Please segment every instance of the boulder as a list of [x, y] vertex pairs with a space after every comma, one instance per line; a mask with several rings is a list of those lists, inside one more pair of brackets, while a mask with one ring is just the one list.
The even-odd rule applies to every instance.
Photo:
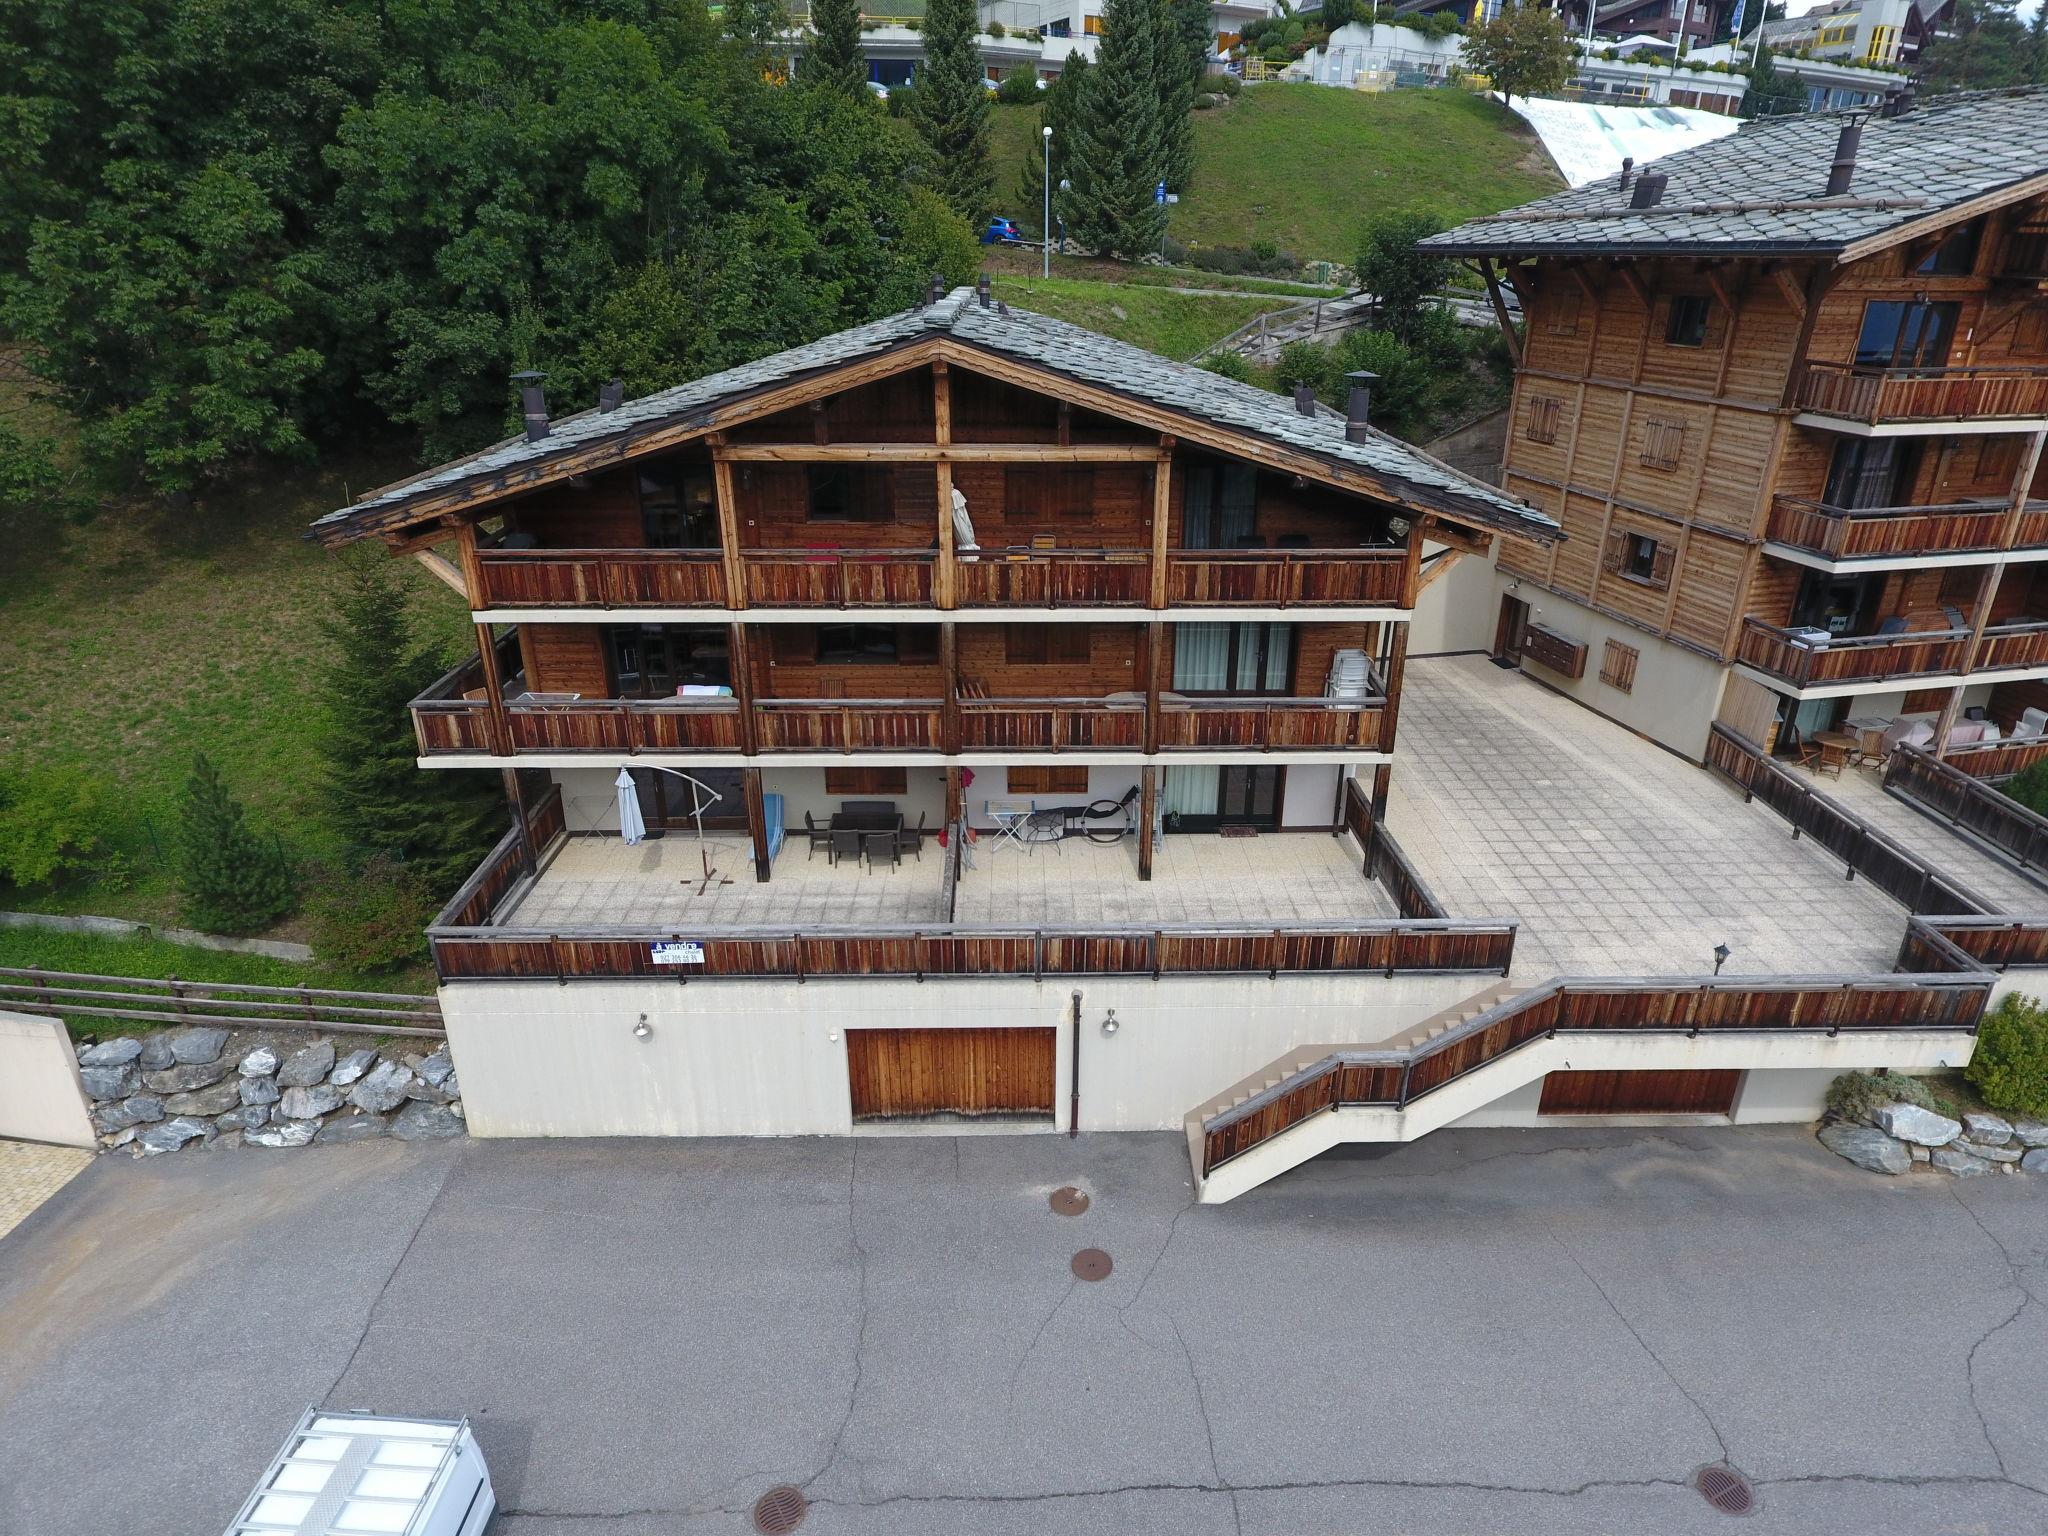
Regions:
[[2019, 1146], [1988, 1146], [1966, 1141], [1959, 1141], [1951, 1144], [1952, 1148], [1985, 1160], [2000, 1164], [2014, 1164], [2019, 1162], [2026, 1149]]
[[244, 1133], [245, 1144], [250, 1145], [277, 1148], [304, 1146], [312, 1140], [318, 1129], [318, 1123], [311, 1120], [296, 1119], [276, 1121], [268, 1125]]
[[1906, 1172], [1912, 1166], [1912, 1159], [1906, 1147], [1893, 1137], [1870, 1127], [1843, 1122], [1835, 1122], [1822, 1127], [1818, 1139], [1831, 1150], [1860, 1167], [1873, 1171], [1894, 1175]]
[[454, 1064], [445, 1046], [421, 1060], [415, 1067], [416, 1074], [429, 1084], [438, 1087], [443, 1086], [444, 1080], [454, 1072]]
[[161, 1093], [177, 1093], [208, 1086], [232, 1074], [235, 1070], [234, 1063], [225, 1059], [209, 1063], [175, 1064], [169, 1067], [145, 1074], [143, 1081], [151, 1091]]
[[77, 1059], [80, 1067], [122, 1067], [136, 1062], [143, 1052], [142, 1042], [129, 1036], [85, 1047], [78, 1054]]
[[290, 1120], [311, 1120], [339, 1108], [344, 1101], [342, 1091], [327, 1084], [316, 1084], [304, 1087], [296, 1086], [288, 1087], [282, 1093], [278, 1114]]
[[1994, 1166], [1992, 1162], [1954, 1147], [1945, 1145], [1933, 1149], [1931, 1159], [1933, 1166], [1959, 1177], [1972, 1177], [1991, 1172]]
[[452, 1074], [439, 1085], [451, 1100], [457, 1099], [461, 1096], [457, 1075]]
[[2024, 1153], [2019, 1165], [2022, 1170], [2029, 1172], [2048, 1173], [2048, 1146], [2030, 1150]]
[[222, 1130], [245, 1131], [258, 1128], [268, 1123], [271, 1111], [269, 1105], [260, 1104], [251, 1106], [240, 1106], [216, 1117], [214, 1124]]
[[359, 1049], [342, 1056], [328, 1077], [328, 1081], [336, 1087], [348, 1087], [362, 1078], [377, 1063], [378, 1053], [373, 1049]]
[[203, 1064], [219, 1061], [228, 1037], [228, 1030], [216, 1027], [196, 1027], [177, 1032], [170, 1038], [169, 1043], [174, 1061], [181, 1064]]
[[331, 1043], [322, 1042], [301, 1048], [287, 1058], [278, 1073], [278, 1081], [282, 1087], [309, 1087], [325, 1078], [335, 1064], [335, 1049]]
[[1962, 1128], [1959, 1122], [1910, 1104], [1896, 1102], [1881, 1107], [1874, 1112], [1873, 1121], [1878, 1129], [1891, 1136], [1930, 1147], [1943, 1146], [1959, 1137]]
[[138, 1134], [139, 1126], [129, 1126], [113, 1134], [100, 1136], [99, 1141], [103, 1147], [111, 1150], [131, 1143]]
[[449, 1093], [445, 1085], [437, 1086], [416, 1077], [407, 1084], [406, 1095], [409, 1099], [433, 1103], [444, 1104], [452, 1101], [453, 1095]]
[[1922, 1146], [1909, 1144], [1908, 1150], [1912, 1159], [1915, 1163], [1929, 1162], [1931, 1158], [1930, 1149]]
[[144, 1042], [137, 1064], [144, 1072], [161, 1070], [176, 1064], [168, 1035], [157, 1033], [149, 1036]]
[[205, 1122], [185, 1117], [179, 1117], [148, 1126], [139, 1132], [136, 1140], [142, 1151], [142, 1155], [149, 1156], [176, 1150], [190, 1141], [212, 1135], [214, 1129]]
[[243, 1144], [244, 1132], [232, 1130], [219, 1135], [205, 1143], [206, 1150], [225, 1150], [239, 1147]]
[[402, 1062], [387, 1061], [380, 1064], [349, 1092], [349, 1101], [361, 1109], [373, 1112], [389, 1112], [406, 1100], [408, 1088], [415, 1080], [411, 1071]]
[[88, 1096], [97, 1101], [122, 1098], [132, 1094], [141, 1086], [142, 1078], [133, 1064], [80, 1066], [80, 1077], [84, 1090]]
[[2013, 1138], [2026, 1147], [2048, 1147], [2048, 1123], [2031, 1119], [2015, 1119], [2012, 1123]]
[[397, 1140], [408, 1141], [452, 1138], [464, 1133], [463, 1120], [456, 1107], [438, 1105], [414, 1100], [406, 1104], [393, 1119], [388, 1133]]
[[149, 1095], [138, 1095], [96, 1106], [92, 1116], [93, 1122], [100, 1131], [113, 1131], [156, 1121], [165, 1118], [165, 1106], [162, 1100]]
[[165, 1108], [172, 1115], [214, 1116], [236, 1107], [239, 1102], [239, 1082], [232, 1077], [208, 1087], [173, 1095], [164, 1101]]
[[2011, 1123], [2001, 1117], [1989, 1113], [1969, 1112], [1963, 1115], [1964, 1136], [1967, 1140], [1981, 1145], [2000, 1146], [2011, 1140], [2014, 1131]]
[[238, 1072], [245, 1078], [269, 1077], [277, 1072], [280, 1064], [280, 1058], [276, 1048], [266, 1045], [254, 1049], [242, 1056], [238, 1064]]
[[323, 1145], [353, 1142], [377, 1138], [386, 1134], [389, 1124], [389, 1116], [359, 1113], [333, 1116], [322, 1125], [315, 1139], [317, 1143]]
[[282, 1092], [275, 1079], [269, 1076], [242, 1077], [237, 1085], [240, 1099], [245, 1106], [270, 1105], [279, 1102]]

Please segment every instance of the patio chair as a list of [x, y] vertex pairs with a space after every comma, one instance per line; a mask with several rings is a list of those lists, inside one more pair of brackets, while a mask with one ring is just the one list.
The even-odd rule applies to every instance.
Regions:
[[828, 852], [828, 861], [832, 850], [832, 836], [829, 828], [819, 826], [811, 813], [806, 812], [804, 818], [807, 841], [807, 860], [821, 848]]
[[899, 828], [895, 834], [899, 863], [901, 851], [909, 850], [921, 863], [921, 851], [928, 812], [921, 812], [915, 828]]
[[834, 867], [842, 858], [851, 857], [857, 864], [862, 854], [862, 834], [856, 829], [834, 829], [829, 833], [830, 861]]
[[871, 875], [879, 858], [887, 857], [893, 867], [900, 865], [900, 831], [869, 831], [861, 835]]

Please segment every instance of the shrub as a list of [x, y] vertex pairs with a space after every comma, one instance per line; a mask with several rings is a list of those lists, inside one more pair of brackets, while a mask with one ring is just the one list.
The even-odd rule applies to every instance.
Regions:
[[1269, 63], [1285, 66], [1293, 61], [1294, 56], [1285, 45], [1274, 45], [1265, 49], [1262, 54], [1263, 59]]
[[426, 958], [428, 951], [425, 930], [438, 909], [435, 893], [422, 872], [380, 854], [366, 862], [359, 877], [352, 879], [331, 871], [316, 878], [308, 904], [312, 944], [321, 961], [356, 972], [388, 971]]
[[887, 103], [889, 114], [893, 117], [909, 119], [913, 111], [916, 99], [916, 88], [908, 84], [891, 87]]
[[1209, 371], [1240, 382], [1251, 382], [1251, 370], [1249, 362], [1242, 354], [1232, 351], [1221, 351], [1204, 360], [1203, 366]]
[[984, 28], [985, 34], [993, 39], [1000, 40], [1006, 35], [1006, 30], [1003, 24], [998, 21], [991, 20]]
[[98, 861], [101, 850], [100, 828], [107, 817], [106, 799], [99, 780], [86, 771], [20, 767], [0, 771], [0, 882], [26, 888], [89, 869]]
[[[1019, 64], [1005, 74], [999, 84], [996, 93], [998, 100], [1004, 103], [1015, 105], [1036, 104], [1040, 95], [1035, 71], [1029, 65]], [[992, 28], [1000, 24], [991, 23]]]
[[1198, 88], [1206, 92], [1218, 93], [1234, 98], [1242, 92], [1242, 82], [1237, 75], [1226, 73], [1205, 74]]
[[927, 187], [913, 186], [905, 196], [899, 220], [899, 249], [914, 260], [913, 270], [926, 274], [941, 274], [949, 289], [973, 282], [979, 261], [979, 247], [974, 229], [940, 196]]
[[265, 840], [246, 825], [244, 808], [230, 796], [217, 771], [203, 755], [197, 755], [183, 798], [180, 831], [181, 853], [179, 884], [186, 903], [185, 916], [194, 926], [216, 933], [243, 934], [263, 931], [292, 910], [296, 898], [293, 877], [281, 848], [274, 838]]
[[1286, 343], [1280, 349], [1275, 366], [1275, 386], [1282, 393], [1290, 392], [1298, 385], [1307, 385], [1324, 401], [1335, 404], [1340, 390], [1336, 348], [1304, 340]]
[[2002, 793], [2036, 813], [2048, 815], [2048, 759], [2044, 759], [2022, 770], [2002, 786]]
[[1992, 1108], [2037, 1116], [2048, 1116], [2048, 1014], [2036, 999], [2010, 993], [1980, 1024], [1974, 1055], [1964, 1075]]
[[1825, 1098], [1826, 1111], [1836, 1119], [1869, 1124], [1876, 1110], [1890, 1103], [1907, 1103], [1954, 1118], [1958, 1108], [1947, 1096], [1936, 1092], [1924, 1079], [1906, 1075], [1883, 1076], [1862, 1072], [1849, 1072], [1836, 1077], [1829, 1085]]

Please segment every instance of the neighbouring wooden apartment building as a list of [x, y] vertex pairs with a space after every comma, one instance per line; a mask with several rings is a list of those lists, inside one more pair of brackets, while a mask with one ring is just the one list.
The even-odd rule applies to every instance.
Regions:
[[[1433, 573], [1504, 536], [1540, 553], [1557, 535], [1552, 519], [1367, 427], [1360, 397], [1349, 420], [992, 300], [985, 285], [677, 388], [551, 420], [532, 386], [523, 436], [362, 498], [315, 525], [324, 544], [373, 538], [427, 563], [472, 610], [478, 653], [412, 705], [423, 769], [503, 773], [517, 824], [432, 931], [471, 1118], [482, 1133], [811, 1133], [932, 1112], [1083, 1128], [1169, 1127], [1220, 1087], [1306, 1039], [1380, 1039], [1506, 970], [1513, 923], [1447, 918], [1372, 846], [1395, 753], [1409, 617]], [[1269, 891], [1334, 856], [1345, 878], [1342, 914], [1304, 922], [1257, 903], [1254, 865], [1272, 858]], [[1105, 1052], [1141, 993], [1177, 1025]], [[1123, 987], [1123, 1021], [1096, 982]], [[621, 815], [650, 833], [629, 846]]]
[[1746, 126], [1738, 135], [1433, 236], [1427, 247], [1478, 262], [1491, 284], [1513, 289], [1525, 318], [1504, 458], [1504, 489], [1558, 519], [1561, 541], [1502, 541], [1491, 569], [1472, 563], [1441, 587], [1458, 644], [1489, 649], [1618, 721], [1699, 759], [1716, 718], [1769, 751], [1813, 759], [1817, 736], [1867, 749], [1915, 735], [1948, 752], [2041, 737], [2048, 717], [2048, 289], [2048, 91], [2024, 90], [1913, 103], [1909, 92], [1882, 116], [1812, 115]]

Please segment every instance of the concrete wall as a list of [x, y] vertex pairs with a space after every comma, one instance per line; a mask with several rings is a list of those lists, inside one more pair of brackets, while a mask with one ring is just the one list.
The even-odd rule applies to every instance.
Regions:
[[74, 1053], [67, 1030], [61, 1020], [0, 1011], [0, 1137], [89, 1148], [97, 1145]]
[[[1817, 1120], [1823, 1110], [1826, 1088], [1837, 1072], [1833, 1069], [1782, 1068], [1746, 1071], [1729, 1119], [1736, 1124], [1796, 1123]], [[1557, 1127], [1581, 1124], [1641, 1123], [1670, 1117], [1646, 1116], [1589, 1116], [1547, 1117], [1537, 1114], [1543, 1082], [1540, 1078], [1508, 1093], [1454, 1122], [1457, 1128], [1500, 1127]]]
[[[1499, 602], [1495, 570], [1489, 558], [1467, 554], [1447, 572], [1437, 577], [1419, 596], [1410, 627], [1409, 651], [1410, 657], [1491, 649], [1497, 623]], [[1424, 558], [1444, 547], [1425, 543]]]
[[[1081, 1125], [1088, 1130], [1174, 1130], [1191, 1108], [1301, 1044], [1379, 1042], [1488, 985], [1485, 977], [1213, 976], [1155, 981], [1145, 978], [879, 980], [541, 983], [487, 982], [444, 985], [440, 994], [471, 1132], [479, 1136], [836, 1134], [852, 1129], [843, 1031], [859, 1027], [1057, 1027], [1058, 1033], [1057, 1127], [1065, 1129], [1071, 1077], [1071, 994], [1082, 992]], [[1120, 1029], [1106, 1037], [1099, 1025], [1113, 1007]], [[653, 1031], [644, 1042], [632, 1032], [643, 1011]]]

